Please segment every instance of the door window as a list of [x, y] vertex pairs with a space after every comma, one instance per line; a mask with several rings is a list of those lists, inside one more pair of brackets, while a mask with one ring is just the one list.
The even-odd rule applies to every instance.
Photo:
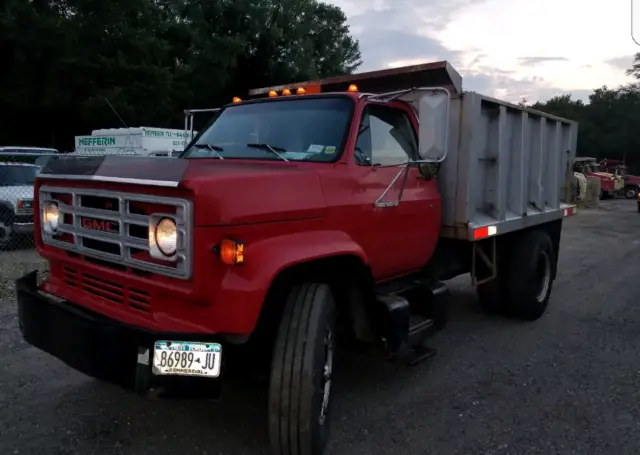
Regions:
[[400, 164], [410, 159], [413, 160], [417, 159], [417, 141], [408, 115], [400, 109], [387, 106], [371, 104], [364, 109], [355, 148], [355, 160], [362, 165], [385, 165]]

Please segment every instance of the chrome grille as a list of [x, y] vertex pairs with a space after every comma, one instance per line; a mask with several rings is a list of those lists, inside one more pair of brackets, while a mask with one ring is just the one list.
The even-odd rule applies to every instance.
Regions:
[[[39, 189], [40, 214], [47, 202], [57, 202], [61, 218], [55, 234], [50, 234], [41, 229], [43, 243], [86, 256], [137, 269], [183, 279], [189, 279], [191, 275], [192, 245], [192, 203], [184, 199], [98, 190], [44, 186]], [[178, 231], [178, 246], [175, 261], [163, 261], [149, 257], [148, 230], [150, 215], [155, 213], [144, 214], [140, 207], [149, 207], [160, 206], [169, 210], [160, 212], [175, 219]]]

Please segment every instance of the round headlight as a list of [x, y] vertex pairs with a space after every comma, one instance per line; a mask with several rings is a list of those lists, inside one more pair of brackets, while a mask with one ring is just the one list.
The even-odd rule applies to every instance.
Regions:
[[161, 253], [167, 256], [172, 256], [176, 253], [177, 247], [177, 228], [174, 220], [170, 218], [164, 218], [156, 225], [155, 232], [155, 236], [156, 244]]
[[57, 204], [53, 202], [50, 202], [45, 204], [43, 211], [43, 226], [45, 231], [52, 232], [57, 230], [59, 223], [59, 209]]

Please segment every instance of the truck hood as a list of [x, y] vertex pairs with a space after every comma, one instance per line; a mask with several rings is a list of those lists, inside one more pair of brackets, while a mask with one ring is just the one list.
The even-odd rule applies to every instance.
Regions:
[[593, 175], [600, 177], [610, 178], [614, 177], [614, 174], [610, 173], [602, 172], [594, 172], [590, 174]]
[[313, 170], [306, 169], [295, 163], [246, 163], [218, 160], [217, 161], [194, 159], [187, 161], [188, 165], [181, 184], [193, 193], [199, 207], [207, 207], [207, 210], [196, 210], [196, 225], [201, 226], [251, 224], [278, 221], [288, 221], [324, 217], [325, 206], [319, 174]]
[[89, 157], [55, 157], [48, 161], [38, 178], [64, 179], [134, 184], [152, 186], [184, 188], [193, 193], [195, 204], [195, 225], [200, 226], [213, 226], [247, 224], [319, 218], [324, 215], [326, 207], [323, 197], [319, 173], [299, 163], [273, 161], [255, 162], [232, 160], [204, 159], [179, 159], [111, 156]]

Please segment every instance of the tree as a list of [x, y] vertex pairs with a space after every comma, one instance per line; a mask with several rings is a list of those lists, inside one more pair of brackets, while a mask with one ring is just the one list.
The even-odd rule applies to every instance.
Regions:
[[634, 61], [631, 68], [630, 68], [626, 71], [626, 75], [635, 77], [636, 79], [640, 79], [640, 53], [636, 53], [634, 59]]
[[353, 72], [360, 64], [359, 45], [349, 35], [344, 13], [337, 7], [313, 0], [129, 0], [125, 2], [108, 2], [96, 0], [6, 0], [0, 11], [0, 49], [3, 53], [6, 71], [0, 72], [0, 102], [12, 115], [12, 127], [0, 129], [0, 143], [53, 146], [68, 150], [72, 148], [74, 135], [88, 134], [91, 129], [121, 126], [120, 121], [110, 108], [107, 99], [129, 126], [181, 127], [183, 108], [216, 106], [227, 102], [235, 95], [244, 96], [250, 88]]

